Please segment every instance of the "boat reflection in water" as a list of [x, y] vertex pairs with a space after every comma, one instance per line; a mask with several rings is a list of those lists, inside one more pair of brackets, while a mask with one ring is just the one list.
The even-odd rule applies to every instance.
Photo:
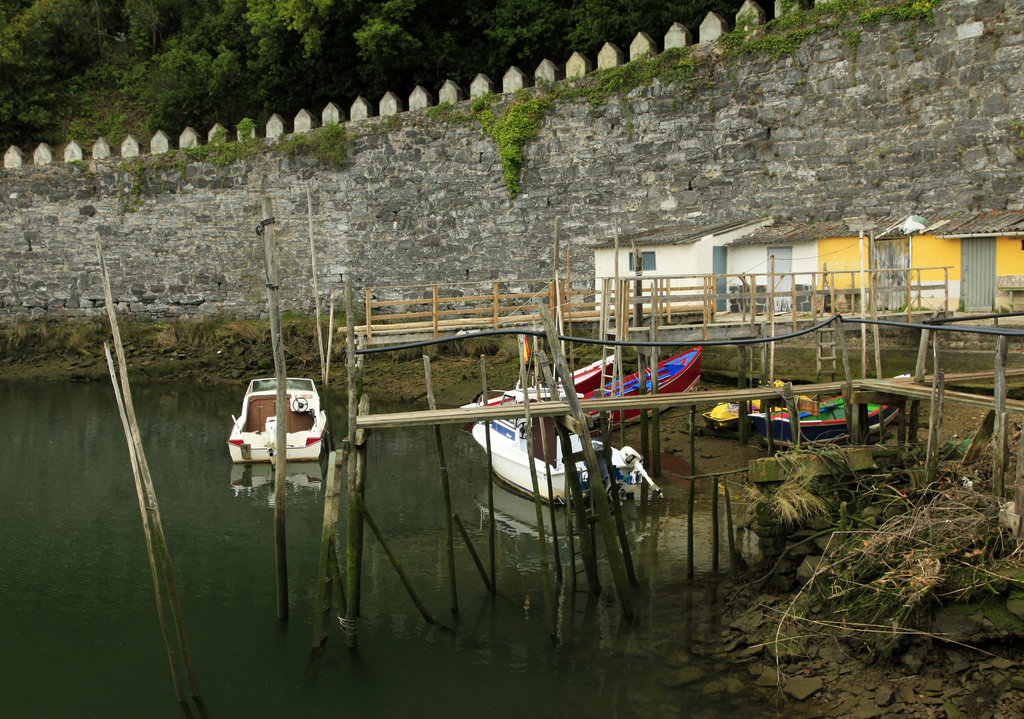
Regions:
[[[236, 496], [253, 494], [253, 490], [268, 484], [273, 491], [275, 465], [271, 463], [251, 463], [249, 464], [233, 464], [230, 476], [230, 486]], [[288, 462], [286, 470], [286, 481], [290, 487], [300, 490], [310, 490], [318, 494], [323, 484], [323, 468], [320, 462]], [[274, 506], [275, 495], [270, 490], [267, 501], [269, 506]]]

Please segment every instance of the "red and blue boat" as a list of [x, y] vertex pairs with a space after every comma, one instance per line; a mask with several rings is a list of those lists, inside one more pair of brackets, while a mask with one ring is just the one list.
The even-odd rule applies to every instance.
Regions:
[[[701, 347], [698, 346], [659, 362], [656, 382], [658, 394], [677, 393], [688, 391], [699, 381], [701, 368]], [[624, 377], [621, 381], [614, 380], [583, 394], [583, 399], [591, 399], [597, 397], [625, 397], [639, 395], [642, 386], [644, 392], [648, 394], [653, 393], [650, 367]], [[629, 422], [640, 416], [640, 409], [630, 409], [623, 412], [615, 411], [611, 412], [611, 420], [614, 424], [620, 421]]]

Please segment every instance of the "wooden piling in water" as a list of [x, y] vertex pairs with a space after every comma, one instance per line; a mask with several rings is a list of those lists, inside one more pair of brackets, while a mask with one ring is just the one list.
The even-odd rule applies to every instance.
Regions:
[[[152, 533], [146, 533], [157, 604], [172, 670], [172, 677], [179, 702], [184, 702], [177, 673], [177, 653], [169, 639], [169, 634], [162, 608], [161, 573], [175, 627], [175, 634], [190, 687], [190, 695], [197, 700], [201, 698], [192, 662], [184, 619], [177, 593], [176, 582], [155, 491], [142, 443], [127, 372], [127, 363], [115, 310], [110, 280], [105, 263], [99, 233], [95, 235], [97, 254], [104, 291], [105, 304], [118, 364], [119, 386], [114, 376], [115, 367], [107, 347], [105, 352], [126, 437], [145, 531], [148, 526], [152, 526]], [[154, 544], [160, 557], [159, 572], [152, 549]]]
[[[445, 542], [449, 580], [450, 600], [450, 609], [453, 614], [458, 614], [458, 604], [454, 552], [454, 544], [451, 493], [447, 467], [441, 433], [440, 425], [434, 423], [435, 441], [439, 462], [443, 504], [445, 515]], [[428, 405], [431, 410], [436, 410], [436, 402], [434, 397], [429, 355], [423, 355]]]
[[593, 445], [588, 440], [587, 419], [580, 406], [578, 397], [571, 389], [573, 385], [572, 375], [567, 366], [564, 358], [558, 349], [558, 341], [553, 320], [549, 311], [541, 305], [539, 309], [549, 347], [554, 354], [554, 361], [557, 372], [567, 390], [565, 394], [569, 405], [573, 422], [577, 424], [584, 456], [590, 478], [590, 497], [595, 506], [608, 559], [623, 615], [628, 619], [632, 619], [633, 611], [623, 558], [617, 543], [607, 495], [603, 483], [600, 479], [600, 472]]
[[263, 218], [260, 224], [264, 255], [267, 297], [276, 384], [276, 421], [275, 446], [272, 460], [274, 468], [274, 498], [275, 567], [277, 582], [277, 613], [279, 619], [285, 620], [289, 617], [288, 593], [286, 525], [287, 429], [287, 376], [281, 332], [281, 323], [278, 293], [280, 284], [274, 228], [273, 200], [265, 193], [262, 202]]
[[[487, 473], [488, 532], [490, 583], [492, 595], [496, 590], [496, 522], [494, 514], [494, 488], [493, 457], [489, 427], [484, 431], [486, 448]], [[481, 402], [486, 406], [488, 388], [485, 355], [480, 354], [480, 362], [482, 387]]]
[[[347, 276], [345, 282], [346, 340], [346, 358], [348, 405], [348, 458], [346, 560], [346, 611], [340, 621], [348, 648], [354, 648], [357, 644], [357, 630], [361, 599], [361, 573], [363, 550], [363, 514], [359, 509], [359, 501], [364, 488], [366, 461], [365, 432], [357, 432], [357, 419], [360, 412], [361, 401], [359, 396], [360, 370], [355, 353], [354, 314], [351, 281]], [[364, 405], [368, 413], [368, 399]]]
[[[519, 353], [520, 385], [526, 395], [523, 405], [528, 460], [537, 526], [542, 581], [546, 613], [552, 630], [555, 624], [554, 596], [548, 559], [548, 549], [543, 517], [543, 510], [538, 478], [536, 468], [532, 417], [530, 412], [529, 387], [527, 380], [526, 344], [527, 338], [523, 336], [523, 351]], [[545, 455], [545, 464], [549, 461]], [[565, 462], [572, 461], [569, 457]], [[549, 496], [549, 502], [554, 500]]]
[[385, 540], [381, 531], [369, 512], [361, 495], [356, 495], [356, 506], [357, 510], [381, 545], [407, 592], [423, 618], [429, 624], [438, 624], [419, 598], [403, 568]]
[[341, 601], [338, 606], [339, 616], [345, 616], [344, 591], [340, 583], [340, 573], [337, 568], [338, 561], [335, 547], [337, 540], [337, 525], [340, 507], [340, 480], [337, 469], [344, 464], [348, 446], [346, 441], [339, 461], [337, 452], [333, 450], [329, 453], [325, 491], [320, 553], [318, 565], [317, 588], [314, 616], [313, 648], [322, 648], [327, 642], [329, 631], [332, 594], [337, 594]]
[[687, 578], [692, 579], [694, 575], [694, 528], [693, 524], [695, 499], [696, 475], [694, 428], [696, 413], [696, 406], [691, 404], [689, 433], [690, 447], [690, 465], [689, 469], [690, 479], [690, 484], [688, 496], [687, 517]]
[[735, 545], [733, 518], [731, 510], [731, 506], [730, 495], [727, 482], [723, 480], [722, 485], [724, 492], [726, 511], [727, 529], [728, 547], [730, 567], [730, 578], [735, 582], [738, 578], [738, 557]]
[[[563, 577], [556, 520], [556, 513], [550, 463], [545, 460], [545, 479], [549, 500], [548, 505], [551, 528], [551, 546], [553, 550], [553, 558], [555, 567], [556, 583], [560, 586], [563, 581]], [[542, 362], [547, 372], [547, 357], [541, 352], [537, 351], [535, 346], [534, 357], [535, 389], [537, 398], [541, 396], [541, 369]], [[547, 459], [549, 447], [545, 421], [539, 423], [542, 455]]]
[[490, 593], [494, 594], [495, 590], [475, 548], [470, 537], [457, 513], [453, 513], [453, 520], [461, 535], [466, 546], [472, 557], [485, 586]]

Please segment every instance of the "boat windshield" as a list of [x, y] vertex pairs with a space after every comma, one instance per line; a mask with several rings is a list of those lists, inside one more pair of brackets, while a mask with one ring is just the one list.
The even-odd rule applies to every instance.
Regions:
[[[313, 381], [309, 379], [299, 378], [287, 378], [286, 383], [286, 389], [291, 390], [313, 392], [315, 388]], [[251, 382], [250, 392], [260, 392], [276, 390], [276, 378], [269, 378], [267, 379], [258, 379]]]

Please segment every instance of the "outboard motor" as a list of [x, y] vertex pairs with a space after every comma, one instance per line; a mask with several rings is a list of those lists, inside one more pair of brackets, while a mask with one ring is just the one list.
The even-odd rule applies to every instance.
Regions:
[[631, 483], [639, 483], [641, 480], [646, 482], [658, 496], [662, 496], [662, 491], [645, 471], [642, 458], [638, 452], [633, 448], [629, 446], [623, 446], [620, 450], [620, 455], [630, 470]]

